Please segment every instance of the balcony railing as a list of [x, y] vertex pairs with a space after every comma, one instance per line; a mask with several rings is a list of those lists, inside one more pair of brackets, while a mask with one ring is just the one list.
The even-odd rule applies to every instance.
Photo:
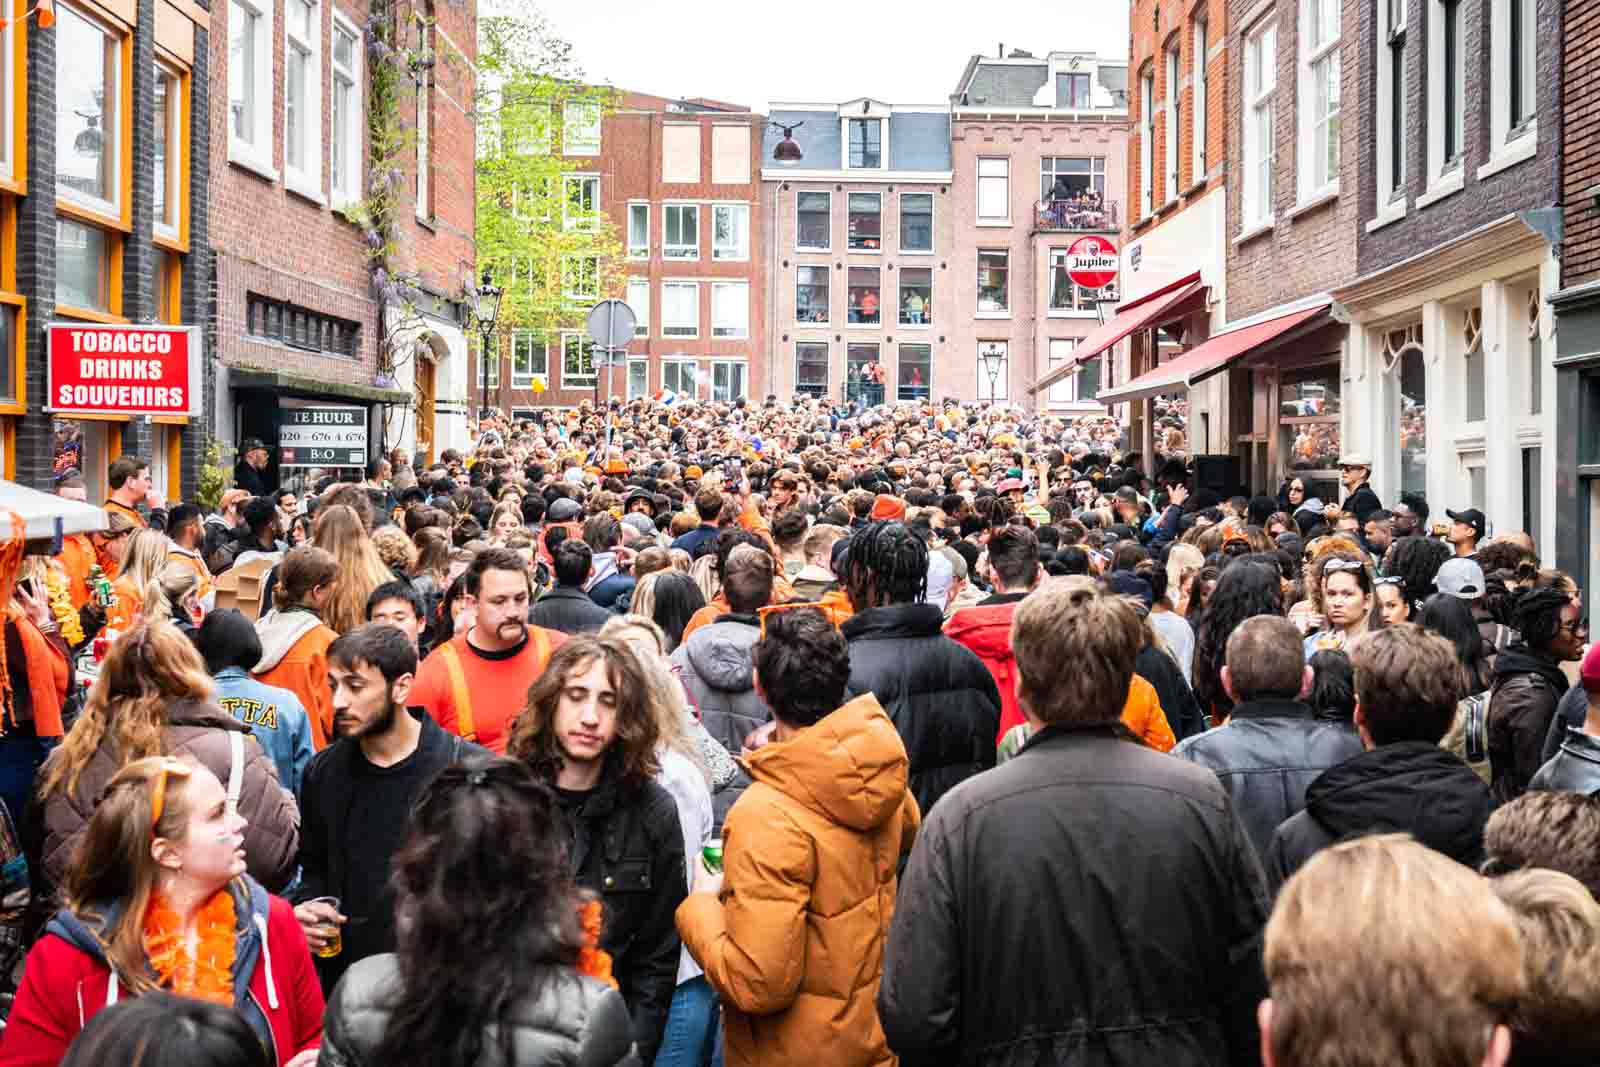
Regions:
[[1036, 203], [1036, 231], [1089, 232], [1114, 231], [1120, 229], [1118, 201], [1103, 200], [1097, 204], [1078, 202], [1067, 200], [1047, 200]]

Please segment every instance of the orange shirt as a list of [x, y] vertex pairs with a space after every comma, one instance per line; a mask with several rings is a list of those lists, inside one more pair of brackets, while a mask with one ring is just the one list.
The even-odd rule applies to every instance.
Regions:
[[131, 576], [122, 574], [112, 584], [115, 600], [107, 613], [106, 628], [115, 630], [120, 634], [127, 633], [133, 626], [143, 611], [142, 590], [135, 588]]
[[167, 563], [180, 563], [195, 571], [199, 579], [199, 585], [196, 591], [196, 597], [205, 602], [213, 590], [211, 575], [208, 568], [197, 553], [182, 549], [174, 545], [169, 547]]
[[[543, 672], [550, 654], [568, 638], [562, 632], [530, 626], [529, 640], [515, 655], [504, 659], [492, 659], [470, 646], [465, 634], [455, 636], [449, 643], [460, 671], [459, 686], [452, 674], [452, 664], [444, 646], [434, 650], [420, 666], [407, 703], [423, 707], [440, 727], [453, 734], [463, 735], [458, 693], [472, 701], [467, 711], [471, 721], [470, 738], [500, 755], [505, 752], [511, 724], [525, 708], [528, 689]], [[538, 631], [544, 638], [542, 651], [533, 631]]]
[[87, 534], [73, 534], [63, 538], [62, 551], [56, 558], [68, 580], [68, 590], [74, 610], [81, 609], [93, 595], [88, 584], [89, 574], [94, 564], [98, 562], [107, 578], [113, 580], [118, 576], [118, 562], [100, 554]]

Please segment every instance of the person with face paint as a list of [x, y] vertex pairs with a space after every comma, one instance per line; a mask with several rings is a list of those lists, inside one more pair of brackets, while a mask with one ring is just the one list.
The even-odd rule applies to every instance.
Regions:
[[[328, 686], [333, 696], [335, 741], [306, 766], [300, 797], [302, 822], [299, 857], [302, 875], [295, 914], [314, 953], [324, 992], [331, 992], [344, 971], [362, 958], [395, 950], [394, 904], [390, 882], [391, 859], [403, 840], [408, 815], [425, 786], [442, 769], [466, 753], [483, 751], [444, 731], [432, 718], [408, 711], [417, 669], [416, 646], [395, 626], [373, 622], [358, 627], [334, 641], [327, 651]], [[339, 949], [333, 956], [320, 955], [337, 942]]]

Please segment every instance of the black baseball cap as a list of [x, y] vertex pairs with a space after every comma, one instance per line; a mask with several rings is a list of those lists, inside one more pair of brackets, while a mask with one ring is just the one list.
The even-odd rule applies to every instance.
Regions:
[[1486, 535], [1487, 522], [1484, 515], [1479, 509], [1468, 509], [1460, 511], [1447, 510], [1446, 514], [1454, 521], [1471, 526], [1475, 529], [1477, 539], [1482, 540]]

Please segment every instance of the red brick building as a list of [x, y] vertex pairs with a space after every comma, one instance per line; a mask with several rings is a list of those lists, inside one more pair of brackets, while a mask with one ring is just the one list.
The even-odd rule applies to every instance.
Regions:
[[[488, 405], [513, 413], [576, 405], [585, 399], [644, 396], [667, 390], [720, 401], [768, 394], [765, 289], [761, 250], [765, 240], [758, 208], [763, 117], [735, 105], [699, 99], [676, 100], [625, 91], [601, 124], [599, 143], [575, 147], [563, 138], [564, 181], [597, 182], [595, 201], [608, 216], [626, 256], [617, 291], [601, 294], [626, 299], [638, 322], [623, 366], [596, 371], [578, 354], [586, 342], [580, 313], [558, 337], [540, 338], [531, 331], [501, 331], [499, 359], [489, 367]], [[474, 360], [471, 390], [476, 405], [479, 373]]]
[[[369, 129], [369, 5], [361, 0], [231, 0], [212, 9], [210, 58], [217, 88], [209, 101], [213, 150], [210, 242], [215, 254], [215, 433], [228, 444], [253, 436], [269, 444], [274, 460], [344, 468], [387, 447], [415, 448], [421, 454], [466, 443], [466, 293], [473, 279], [474, 189], [472, 100], [477, 17], [473, 5], [423, 3], [415, 12], [402, 0], [393, 15], [404, 28], [400, 47], [419, 60], [402, 73], [399, 124], [410, 131], [395, 187], [399, 221], [387, 277], [416, 284], [402, 299], [374, 284], [367, 235], [354, 219], [366, 193], [372, 160]], [[293, 450], [281, 431], [291, 410], [310, 406], [354, 407], [365, 412], [366, 439], [346, 438], [336, 460]]]

